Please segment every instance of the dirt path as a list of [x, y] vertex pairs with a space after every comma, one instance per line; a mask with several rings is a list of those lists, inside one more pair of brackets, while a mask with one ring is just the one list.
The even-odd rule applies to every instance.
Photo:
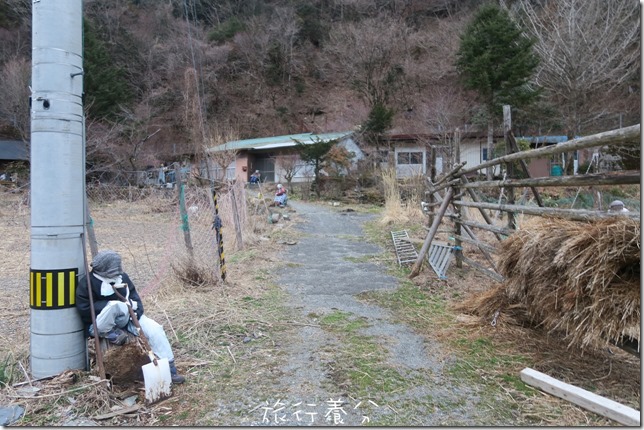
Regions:
[[[296, 227], [303, 233], [297, 244], [287, 248], [284, 259], [289, 262], [277, 281], [288, 293], [288, 305], [298, 311], [302, 323], [284, 345], [285, 363], [277, 390], [279, 396], [256, 410], [256, 420], [251, 419], [241, 425], [335, 425], [476, 425], [486, 421], [477, 415], [477, 397], [471, 388], [456, 386], [444, 372], [448, 357], [441, 353], [440, 346], [414, 333], [409, 327], [393, 322], [389, 311], [359, 299], [358, 295], [378, 290], [395, 290], [398, 286], [398, 279], [386, 274], [384, 268], [366, 260], [383, 252], [379, 247], [366, 242], [361, 225], [371, 216], [354, 212], [341, 212], [325, 206], [294, 202], [298, 220], [304, 221]], [[342, 410], [332, 410], [335, 405], [341, 405]]]

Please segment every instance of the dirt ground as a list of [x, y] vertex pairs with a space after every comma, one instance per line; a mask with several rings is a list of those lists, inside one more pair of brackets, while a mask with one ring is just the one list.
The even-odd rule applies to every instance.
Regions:
[[[416, 224], [383, 226], [377, 222], [379, 209], [359, 205], [295, 202], [286, 210], [271, 209], [289, 217], [269, 224], [264, 207], [249, 192], [247, 212], [254, 215], [243, 231], [243, 246], [229, 245], [226, 253], [227, 283], [217, 281], [217, 255], [212, 245], [211, 212], [195, 218], [193, 239], [200, 266], [197, 276], [188, 276], [176, 211], [158, 200], [98, 204], [91, 206], [100, 246], [122, 251], [125, 268], [142, 291], [147, 314], [164, 325], [186, 383], [173, 388], [173, 397], [153, 405], [144, 405], [141, 383], [107, 388], [90, 373], [77, 370], [50, 380], [27, 383], [29, 339], [28, 273], [29, 269], [29, 211], [23, 200], [12, 195], [0, 211], [0, 280], [6, 305], [0, 318], [0, 378], [4, 373], [0, 407], [20, 406], [26, 411], [14, 425], [156, 425], [203, 426], [297, 425], [448, 426], [613, 426], [617, 423], [527, 386], [517, 376], [526, 366], [640, 410], [641, 360], [614, 347], [601, 351], [575, 351], [533, 328], [508, 326], [501, 315], [495, 326], [454, 310], [454, 306], [492, 283], [471, 269], [450, 267], [447, 280], [440, 280], [427, 267], [411, 282], [408, 268], [398, 268], [391, 245], [390, 230], [408, 228], [414, 241], [421, 242], [427, 230]], [[223, 235], [230, 240], [235, 231], [228, 227]], [[446, 227], [441, 238], [449, 240]]]

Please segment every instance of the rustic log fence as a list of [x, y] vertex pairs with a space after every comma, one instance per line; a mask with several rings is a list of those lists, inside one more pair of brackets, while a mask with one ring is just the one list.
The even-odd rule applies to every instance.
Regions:
[[[555, 145], [519, 152], [512, 131], [507, 128], [505, 134], [507, 154], [466, 169], [465, 163], [457, 159], [454, 167], [434, 183], [428, 178], [429, 219], [432, 221], [427, 235], [409, 276], [413, 278], [418, 275], [429, 248], [444, 217], [452, 220], [454, 225], [453, 234], [456, 266], [460, 267], [464, 263], [498, 282], [504, 278], [496, 271], [492, 255], [495, 251], [495, 247], [476, 236], [475, 229], [493, 233], [499, 242], [517, 230], [517, 215], [566, 218], [570, 220], [583, 221], [608, 217], [616, 214], [603, 210], [571, 209], [545, 206], [537, 188], [552, 187], [572, 187], [614, 185], [630, 185], [641, 184], [641, 171], [623, 171], [551, 177], [529, 177], [526, 160], [591, 148], [631, 145], [640, 141], [640, 124], [631, 126], [575, 139]], [[481, 170], [498, 165], [506, 165], [506, 177], [501, 180], [470, 180], [467, 175], [478, 175]], [[484, 189], [505, 189], [506, 202], [487, 203], [478, 192]], [[462, 254], [462, 242], [474, 245], [488, 261], [487, 267]], [[527, 187], [532, 192], [536, 205], [520, 204], [525, 198], [515, 201], [514, 191], [519, 187]], [[496, 224], [486, 211], [490, 210], [507, 213], [507, 224], [503, 226]], [[473, 208], [479, 211], [485, 224], [467, 218], [465, 208]], [[527, 178], [518, 179], [513, 177], [512, 162], [518, 162]], [[641, 218], [639, 210], [619, 214], [637, 219]], [[439, 192], [445, 192], [444, 198]], [[447, 211], [450, 205], [453, 211]]]

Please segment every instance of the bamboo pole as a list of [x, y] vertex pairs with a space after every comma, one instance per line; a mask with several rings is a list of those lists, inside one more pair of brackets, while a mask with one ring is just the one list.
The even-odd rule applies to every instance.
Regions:
[[[514, 233], [514, 230], [511, 230], [504, 227], [500, 227], [492, 225], [486, 224], [481, 224], [473, 221], [465, 220], [460, 220], [461, 224], [476, 228], [485, 230], [490, 231], [496, 234], [508, 236]], [[447, 217], [451, 218], [455, 218], [455, 215], [451, 214], [446, 214]]]
[[600, 146], [609, 145], [619, 146], [639, 142], [640, 136], [640, 124], [583, 137], [558, 144], [513, 154], [507, 155], [490, 160], [469, 168], [460, 170], [459, 174], [464, 175], [468, 173], [473, 173], [488, 167], [500, 164], [500, 163], [514, 161], [523, 159], [540, 158], [545, 156]]
[[462, 187], [467, 189], [476, 188], [484, 188], [514, 186], [517, 187], [525, 186], [530, 187], [534, 186], [545, 187], [557, 187], [564, 186], [568, 187], [579, 186], [618, 185], [624, 185], [639, 184], [641, 181], [641, 171], [627, 171], [604, 173], [599, 173], [583, 175], [528, 178], [522, 179], [511, 179], [491, 181], [466, 182]]
[[[480, 250], [484, 250], [489, 253], [490, 252], [496, 252], [496, 248], [489, 244], [485, 242], [478, 240], [475, 235], [473, 239], [472, 237], [468, 231], [468, 236], [460, 236], [459, 239], [464, 242], [477, 246]], [[470, 226], [463, 225], [465, 231], [467, 232]]]
[[475, 261], [463, 256], [462, 258], [465, 263], [471, 266], [482, 273], [499, 282], [503, 282], [504, 278], [500, 275], [484, 267], [479, 263]]
[[453, 190], [450, 188], [447, 192], [445, 197], [435, 217], [429, 232], [428, 233], [416, 261], [413, 266], [409, 278], [411, 279], [415, 277], [419, 274], [424, 258], [436, 233], [449, 204], [452, 198]]
[[97, 324], [96, 323], [96, 314], [94, 305], [93, 294], [90, 277], [89, 264], [87, 256], [85, 241], [85, 235], [82, 233], [82, 243], [85, 272], [86, 286], [88, 290], [88, 295], [90, 306], [90, 314], [92, 322], [94, 334], [95, 347], [96, 361], [98, 366], [99, 374], [102, 380], [106, 380], [106, 374], [103, 359], [103, 353], [101, 348]]
[[[446, 185], [440, 186], [446, 181], [451, 178], [455, 176], [464, 166], [467, 162], [461, 162], [456, 165], [448, 172], [444, 175], [435, 183], [433, 185], [435, 188], [429, 190], [429, 193], [438, 191], [451, 185]], [[441, 189], [435, 187], [441, 186]]]
[[[544, 207], [526, 206], [477, 202], [468, 202], [460, 200], [456, 200], [452, 203], [456, 205], [486, 209], [499, 210], [511, 212], [519, 212], [530, 215], [545, 216], [553, 216], [573, 220], [586, 221], [591, 219], [595, 219], [616, 216], [616, 214], [607, 212], [585, 210], [565, 209]], [[626, 216], [638, 219], [640, 218], [640, 212], [630, 212], [628, 213], [620, 213], [619, 216]]]
[[231, 194], [231, 198], [233, 213], [233, 218], [235, 226], [236, 237], [237, 241], [237, 249], [243, 249], [242, 234], [239, 216], [235, 192], [235, 185], [233, 185], [230, 190]]

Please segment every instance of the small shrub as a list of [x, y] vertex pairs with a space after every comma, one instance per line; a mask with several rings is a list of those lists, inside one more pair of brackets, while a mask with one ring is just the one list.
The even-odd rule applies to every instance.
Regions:
[[208, 34], [209, 40], [218, 43], [222, 43], [233, 38], [237, 33], [245, 29], [244, 23], [238, 19], [238, 18], [234, 17], [230, 19], [219, 25]]

